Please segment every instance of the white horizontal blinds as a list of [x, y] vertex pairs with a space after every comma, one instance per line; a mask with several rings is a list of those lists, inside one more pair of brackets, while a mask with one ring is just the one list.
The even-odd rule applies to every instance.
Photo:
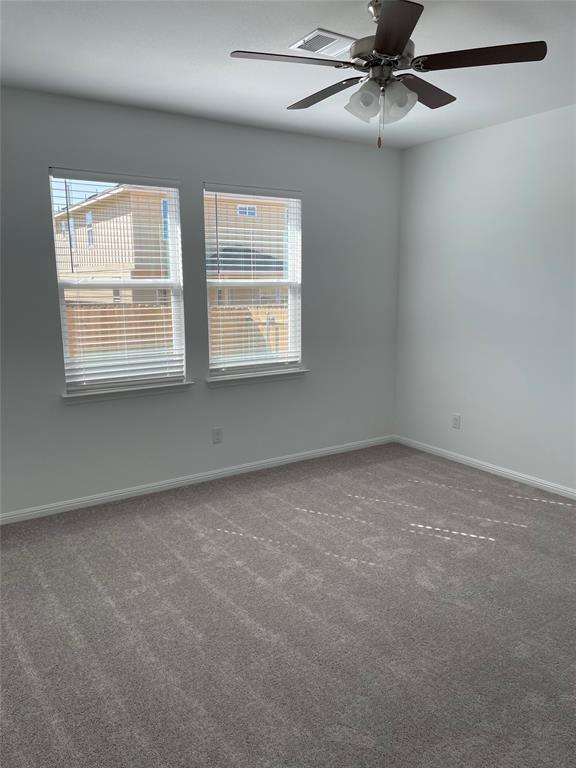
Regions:
[[82, 180], [51, 176], [51, 183], [54, 235], [60, 298], [67, 393], [94, 391], [182, 381], [185, 376], [185, 358], [179, 198], [176, 188]]
[[205, 190], [204, 196], [209, 325], [210, 369], [215, 373], [255, 366], [276, 367], [299, 363], [301, 358], [300, 305], [301, 281], [301, 200], [293, 198]]

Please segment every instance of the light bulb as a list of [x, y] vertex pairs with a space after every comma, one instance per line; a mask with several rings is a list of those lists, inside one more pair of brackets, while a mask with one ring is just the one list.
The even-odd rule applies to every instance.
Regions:
[[398, 81], [393, 81], [386, 86], [384, 102], [384, 111], [383, 122], [386, 124], [393, 123], [405, 117], [408, 113], [415, 105], [418, 99], [417, 94], [410, 90], [402, 83]]
[[380, 106], [380, 87], [374, 80], [368, 80], [363, 84], [359, 90], [352, 94], [347, 105], [345, 107], [351, 114], [368, 123], [370, 119], [374, 117], [378, 114]]

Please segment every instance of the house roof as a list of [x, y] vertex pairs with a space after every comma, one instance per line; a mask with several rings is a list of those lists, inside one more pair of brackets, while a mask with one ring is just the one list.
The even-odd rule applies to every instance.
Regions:
[[132, 185], [120, 184], [111, 189], [96, 193], [88, 197], [83, 201], [69, 207], [65, 207], [53, 215], [55, 219], [76, 211], [88, 208], [95, 203], [99, 203], [108, 198], [117, 196], [123, 193], [136, 191], [141, 192], [148, 192], [152, 194], [161, 194], [160, 190], [156, 188], [144, 185]]

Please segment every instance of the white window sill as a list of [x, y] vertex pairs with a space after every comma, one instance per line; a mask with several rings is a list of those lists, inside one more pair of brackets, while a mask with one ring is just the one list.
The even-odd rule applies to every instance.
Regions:
[[246, 371], [235, 373], [227, 373], [219, 375], [210, 375], [206, 378], [206, 382], [210, 385], [227, 384], [233, 384], [251, 381], [261, 379], [281, 378], [294, 375], [298, 376], [309, 371], [309, 369], [302, 367], [292, 367], [292, 368], [268, 370], [260, 370]]
[[127, 388], [112, 388], [103, 390], [95, 391], [64, 393], [61, 396], [63, 400], [69, 403], [77, 403], [85, 401], [103, 400], [119, 398], [152, 395], [174, 390], [179, 391], [183, 388], [187, 388], [196, 383], [192, 380], [180, 382], [175, 382], [161, 383], [150, 385], [145, 385]]

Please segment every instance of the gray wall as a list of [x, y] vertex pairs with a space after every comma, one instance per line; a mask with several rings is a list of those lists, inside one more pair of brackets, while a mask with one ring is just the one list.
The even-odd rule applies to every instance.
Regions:
[[[400, 153], [351, 143], [317, 139], [9, 89], [3, 96], [3, 208], [2, 231], [3, 287], [3, 485], [4, 512], [58, 502], [272, 458], [395, 434], [572, 488], [576, 487], [575, 148], [574, 109], [558, 110], [407, 150], [400, 168]], [[189, 373], [198, 382], [190, 389], [69, 404], [61, 399], [63, 369], [48, 182], [49, 165], [180, 179]], [[208, 364], [203, 254], [202, 181], [303, 191], [303, 357], [311, 372], [300, 377], [209, 388], [204, 382]], [[396, 192], [403, 182], [399, 299], [396, 313], [399, 206]], [[225, 427], [224, 445], [211, 446], [210, 427]], [[450, 414], [462, 413], [463, 430], [451, 430]]]
[[[575, 175], [576, 137], [573, 108], [565, 108], [415, 148], [405, 153], [403, 171], [403, 208], [399, 294], [397, 381], [397, 432], [409, 438], [572, 488], [576, 488], [575, 273], [576, 247], [574, 221], [576, 214]], [[462, 431], [451, 430], [450, 417], [454, 411], [463, 415]]]
[[[7, 89], [3, 105], [3, 307], [3, 471], [4, 511], [42, 505], [270, 458], [380, 437], [392, 433], [394, 384], [399, 153], [346, 142], [303, 137], [97, 103]], [[198, 383], [188, 390], [70, 404], [62, 400], [63, 367], [48, 180], [49, 165], [64, 167], [181, 179], [181, 205], [189, 372]], [[311, 372], [290, 380], [270, 380], [210, 389], [204, 382], [208, 364], [203, 249], [202, 181], [302, 190], [303, 194], [303, 359]], [[223, 445], [211, 446], [210, 427], [224, 427]]]

